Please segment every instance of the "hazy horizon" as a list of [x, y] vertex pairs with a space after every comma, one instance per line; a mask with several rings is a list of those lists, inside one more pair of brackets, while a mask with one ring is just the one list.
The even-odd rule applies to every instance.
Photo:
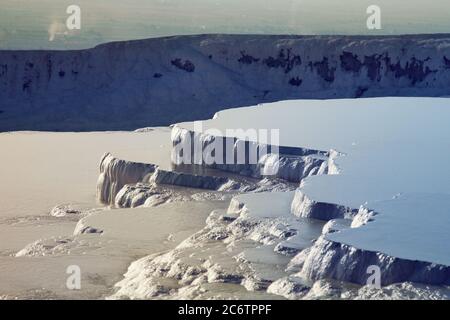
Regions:
[[[326, 0], [196, 0], [131, 0], [126, 2], [115, 0], [41, 0], [37, 3], [31, 0], [0, 0], [0, 49], [75, 49], [91, 47], [104, 42], [186, 34], [214, 33], [261, 34], [340, 34], [381, 35], [424, 33], [443, 33], [450, 32], [450, 22], [447, 15], [450, 10], [450, 2], [446, 0], [435, 0], [432, 5], [422, 0], [411, 0], [406, 5], [403, 1], [381, 0], [343, 0], [338, 2]], [[80, 6], [82, 11], [82, 27], [80, 31], [65, 33], [66, 8], [73, 4]], [[370, 30], [366, 29], [367, 7], [373, 4], [380, 6], [382, 17], [382, 30]]]

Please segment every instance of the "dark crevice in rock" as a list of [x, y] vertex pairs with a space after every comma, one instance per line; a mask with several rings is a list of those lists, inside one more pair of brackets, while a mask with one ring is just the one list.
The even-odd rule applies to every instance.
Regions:
[[171, 63], [173, 65], [179, 69], [183, 70], [190, 73], [195, 71], [195, 65], [189, 60], [185, 60], [184, 62], [179, 58], [172, 60]]
[[297, 86], [297, 87], [301, 85], [303, 81], [303, 80], [298, 77], [294, 77], [289, 80], [289, 84], [293, 86]]
[[290, 48], [286, 50], [284, 49], [280, 49], [280, 50], [277, 57], [275, 58], [271, 56], [263, 60], [263, 63], [267, 65], [270, 68], [283, 68], [286, 74], [290, 72], [295, 66], [299, 66], [303, 63], [302, 62], [300, 55], [296, 55], [291, 52], [292, 51]]
[[244, 49], [242, 52], [241, 50], [241, 56], [238, 60], [239, 63], [250, 65], [250, 64], [258, 62], [261, 59], [257, 58], [256, 58], [248, 54], [247, 55]]
[[348, 52], [344, 51], [342, 55], [340, 56], [341, 64], [341, 68], [346, 71], [349, 71], [357, 73], [360, 72], [361, 69], [363, 65], [359, 60], [357, 55], [350, 52]]
[[1, 64], [0, 67], [0, 77], [6, 76], [8, 72], [8, 65], [6, 64]]
[[312, 66], [316, 68], [316, 70], [320, 77], [326, 81], [327, 82], [334, 82], [335, 78], [335, 73], [336, 69], [335, 67], [331, 67], [329, 66], [329, 62], [327, 57], [324, 57], [322, 61], [318, 61], [313, 63]]
[[370, 88], [366, 87], [360, 87], [362, 86], [358, 87], [355, 94], [355, 98], [359, 98], [363, 96], [365, 92]]
[[22, 86], [22, 90], [24, 91], [28, 91], [29, 93], [31, 85], [32, 84], [32, 80], [28, 79], [25, 79], [23, 84]]
[[448, 59], [445, 55], [443, 58], [445, 67], [446, 69], [450, 69], [450, 59]]
[[51, 80], [53, 68], [52, 60], [51, 60], [50, 56], [47, 56], [47, 62], [46, 66], [47, 72], [47, 76], [48, 80]]
[[381, 60], [382, 56], [376, 54], [369, 56], [365, 56], [363, 65], [367, 68], [367, 76], [373, 81], [380, 81], [381, 79], [381, 65], [382, 67]]
[[365, 56], [363, 62], [360, 61], [357, 55], [347, 51], [344, 51], [340, 58], [341, 64], [341, 68], [345, 71], [350, 72], [359, 73], [363, 67], [367, 67], [367, 75], [370, 80], [375, 81], [380, 81], [381, 79], [382, 60], [383, 56], [382, 55], [374, 54], [369, 56]]
[[[393, 73], [395, 78], [400, 79], [398, 78], [406, 77], [411, 80], [413, 85], [424, 80], [428, 75], [437, 71], [438, 70], [432, 70], [424, 63], [432, 59], [429, 57], [423, 60], [412, 57], [403, 67], [399, 61], [392, 63], [391, 59], [387, 53], [383, 54], [376, 54], [369, 56], [365, 56], [363, 63], [359, 60], [357, 55], [347, 51], [344, 51], [340, 57], [341, 67], [344, 71], [350, 72], [359, 73], [363, 67], [367, 67], [367, 77], [373, 81], [380, 81], [382, 77], [383, 61], [386, 68], [385, 73]], [[450, 60], [444, 56], [444, 62], [449, 69], [450, 67]]]
[[431, 70], [428, 66], [424, 66], [426, 61], [430, 60], [430, 57], [424, 60], [420, 60], [413, 57], [409, 60], [403, 68], [399, 62], [392, 64], [390, 63], [390, 59], [387, 55], [385, 59], [389, 71], [393, 72], [396, 78], [406, 77], [412, 81], [410, 82], [414, 85], [418, 82], [422, 82], [428, 75], [437, 71], [438, 70]]

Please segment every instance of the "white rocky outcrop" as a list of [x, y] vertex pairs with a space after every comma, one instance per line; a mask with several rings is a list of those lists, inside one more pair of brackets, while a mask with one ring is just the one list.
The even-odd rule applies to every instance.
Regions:
[[85, 224], [85, 220], [84, 219], [80, 219], [82, 220], [79, 220], [74, 230], [73, 234], [74, 236], [86, 234], [102, 234], [103, 232], [103, 230], [101, 230], [95, 227], [91, 226]]
[[[299, 246], [310, 246], [313, 238], [320, 235], [322, 224], [306, 227], [289, 213], [289, 204], [294, 192], [271, 192], [271, 199], [267, 199], [268, 193], [263, 193], [240, 195], [233, 198], [226, 212], [214, 211], [208, 217], [204, 228], [181, 243], [173, 250], [162, 254], [145, 257], [133, 263], [129, 268], [123, 280], [116, 285], [119, 289], [112, 298], [138, 298], [142, 299], [158, 297], [173, 298], [197, 298], [208, 291], [211, 285], [242, 286], [256, 295], [263, 293], [282, 295], [290, 297], [305, 295], [309, 286], [276, 281], [288, 275], [283, 270], [291, 258], [275, 250], [277, 244], [284, 242]], [[255, 247], [252, 243], [260, 244]]]
[[332, 219], [347, 218], [352, 218], [357, 212], [357, 210], [342, 205], [331, 203], [329, 203], [313, 200], [300, 189], [297, 189], [293, 200], [291, 206], [291, 211], [294, 215], [305, 218], [310, 218], [328, 221]]
[[163, 187], [159, 188], [157, 187], [166, 185], [210, 190], [235, 190], [241, 188], [241, 184], [226, 177], [205, 176], [179, 172], [164, 170], [155, 165], [134, 162], [117, 159], [107, 152], [102, 158], [100, 166], [100, 173], [97, 184], [97, 199], [103, 203], [119, 207], [136, 207], [144, 205], [150, 206], [159, 204], [170, 198], [173, 201], [176, 195], [172, 190], [168, 190]]
[[305, 260], [300, 274], [305, 277], [312, 280], [317, 280], [325, 278], [330, 278], [365, 285], [370, 275], [368, 272], [368, 266], [377, 266], [382, 270], [381, 274], [381, 285], [385, 286], [390, 284], [409, 281], [413, 282], [438, 285], [450, 285], [450, 267], [429, 262], [404, 259], [391, 256], [378, 252], [359, 249], [349, 245], [328, 240], [324, 238], [320, 238], [314, 245]]
[[56, 206], [51, 210], [50, 215], [56, 217], [63, 217], [77, 215], [81, 215], [82, 213], [82, 211], [78, 209], [77, 209], [70, 205], [64, 204], [65, 205], [60, 205]]
[[114, 157], [109, 153], [105, 153], [100, 162], [100, 173], [97, 184], [97, 199], [101, 202], [107, 204], [114, 204], [115, 198], [118, 192], [127, 184], [135, 184], [139, 182], [143, 182], [148, 181], [156, 169], [156, 166], [152, 164], [137, 163], [118, 159]]
[[147, 207], [154, 206], [164, 203], [170, 199], [174, 201], [175, 194], [168, 192], [164, 192], [153, 185], [139, 183], [135, 185], [125, 185], [118, 193], [115, 198], [114, 206], [120, 208], [133, 208], [141, 206]]
[[[288, 147], [244, 140], [244, 137], [226, 137], [184, 128], [180, 125], [174, 125], [171, 136], [173, 146], [172, 163], [188, 163], [207, 168], [211, 168], [255, 178], [261, 178], [268, 176], [292, 182], [299, 182], [306, 177], [317, 174], [326, 174], [328, 170], [328, 164], [332, 164], [332, 170], [336, 170], [328, 156], [329, 152], [299, 147]], [[221, 153], [222, 157], [214, 158], [211, 154], [216, 147], [222, 148]], [[236, 159], [231, 163], [227, 163], [227, 159]], [[331, 151], [333, 157], [338, 153]], [[241, 162], [236, 162], [238, 158], [242, 158]], [[187, 149], [189, 155], [185, 154]]]
[[239, 183], [233, 183], [228, 177], [206, 176], [185, 173], [173, 171], [169, 171], [157, 169], [153, 175], [151, 176], [150, 183], [154, 183], [160, 185], [169, 185], [201, 189], [216, 190], [220, 189], [225, 184], [229, 185], [230, 189], [235, 188], [239, 188]]
[[346, 229], [349, 228], [354, 220], [346, 219], [332, 219], [327, 222], [324, 226], [322, 230], [323, 235], [327, 234], [341, 231]]
[[[289, 146], [294, 149], [300, 145], [305, 146], [310, 150], [337, 150], [328, 152], [327, 175], [314, 175], [303, 178], [291, 204], [291, 213], [300, 218], [311, 218], [329, 221], [323, 230], [323, 237], [308, 251], [280, 242], [275, 247], [281, 253], [286, 253], [293, 249], [301, 250], [296, 263], [291, 264], [293, 268], [301, 269], [305, 278], [316, 280], [326, 277], [363, 284], [368, 280], [367, 268], [373, 264], [381, 269], [382, 284], [409, 281], [444, 285], [448, 283], [448, 268], [450, 264], [448, 252], [442, 244], [448, 242], [448, 187], [449, 175], [441, 169], [444, 162], [450, 159], [443, 139], [450, 134], [443, 120], [449, 117], [448, 99], [408, 98], [387, 98], [379, 99], [320, 101], [287, 101], [250, 108], [227, 110], [217, 113], [214, 119], [202, 122], [204, 130], [212, 128], [223, 130], [227, 128], [284, 128], [286, 133], [280, 141], [281, 145]], [[186, 123], [179, 125], [188, 130], [196, 127]], [[422, 167], [427, 162], [426, 170], [414, 170]], [[369, 119], [373, 119], [374, 125], [368, 126]], [[310, 119], [319, 119], [309, 124]], [[321, 124], [326, 123], [325, 129]]]
[[[435, 285], [450, 285], [450, 266], [437, 263], [404, 258], [374, 250], [369, 250], [345, 243], [340, 240], [340, 233], [345, 234], [349, 228], [361, 228], [376, 220], [379, 213], [362, 206], [358, 210], [334, 204], [311, 201], [302, 191], [297, 189], [292, 204], [293, 213], [299, 216], [325, 220], [330, 220], [323, 226], [322, 235], [311, 248], [301, 251], [290, 263], [290, 270], [299, 270], [300, 277], [315, 281], [328, 278], [365, 285], [370, 275], [368, 271], [370, 266], [378, 266], [381, 271], [381, 282], [383, 286], [407, 281]], [[334, 239], [332, 235], [338, 234]]]
[[267, 292], [285, 297], [285, 298], [293, 300], [297, 300], [302, 298], [310, 291], [310, 287], [306, 285], [302, 280], [293, 276], [282, 278], [275, 281], [268, 287]]

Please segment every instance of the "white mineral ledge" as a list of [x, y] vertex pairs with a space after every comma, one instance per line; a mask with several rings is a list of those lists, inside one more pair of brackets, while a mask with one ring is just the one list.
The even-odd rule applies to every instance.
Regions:
[[[327, 239], [347, 244], [360, 249], [380, 252], [400, 258], [450, 265], [450, 175], [447, 166], [450, 162], [450, 98], [375, 98], [371, 99], [317, 100], [295, 100], [260, 105], [253, 107], [226, 110], [218, 113], [213, 120], [202, 121], [203, 131], [215, 127], [223, 132], [227, 129], [280, 129], [280, 145], [328, 151], [333, 149], [345, 154], [335, 159], [340, 175], [312, 176], [303, 181], [301, 189], [311, 200], [344, 205], [357, 209], [362, 205], [378, 212], [373, 221], [363, 226], [326, 235]], [[177, 126], [192, 130], [194, 123], [182, 123]]]

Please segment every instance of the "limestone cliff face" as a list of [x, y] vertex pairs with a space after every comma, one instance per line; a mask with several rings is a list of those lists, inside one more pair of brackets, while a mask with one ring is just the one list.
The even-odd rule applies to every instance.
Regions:
[[107, 204], [114, 204], [114, 201], [117, 194], [126, 184], [135, 184], [139, 182], [148, 181], [157, 168], [155, 165], [151, 164], [137, 163], [118, 159], [114, 157], [109, 153], [105, 153], [100, 162], [100, 174], [97, 183], [97, 198], [99, 202]]
[[[328, 168], [331, 164], [330, 152], [297, 147], [276, 146], [255, 142], [246, 141], [233, 137], [229, 137], [217, 136], [206, 133], [200, 133], [183, 128], [176, 124], [172, 128], [171, 138], [173, 146], [172, 153], [172, 163], [187, 163], [200, 165], [203, 168], [212, 168], [240, 175], [259, 179], [268, 176], [298, 183], [308, 176], [328, 173]], [[222, 152], [222, 157], [218, 159], [209, 156], [210, 152], [208, 152], [209, 146], [225, 146]], [[226, 159], [237, 159], [241, 157], [241, 163], [234, 163], [228, 164]], [[186, 152], [186, 150], [191, 150], [192, 146], [196, 146], [192, 152]]]
[[377, 266], [382, 270], [381, 275], [381, 284], [384, 285], [408, 281], [436, 285], [450, 285], [450, 267], [443, 265], [420, 261], [409, 260], [391, 256], [378, 252], [363, 250], [344, 244], [327, 240], [324, 238], [320, 238], [311, 249], [306, 258], [302, 268], [301, 274], [309, 279], [314, 280], [325, 278], [330, 278], [365, 285], [369, 276], [368, 271], [369, 266]]
[[209, 118], [222, 109], [280, 100], [304, 98], [345, 98], [387, 96], [441, 96], [450, 94], [450, 35], [434, 35], [368, 37], [356, 36], [267, 36], [245, 35], [202, 35], [173, 37], [110, 43], [86, 50], [70, 51], [0, 51], [0, 131], [29, 129], [50, 130], [116, 130], [168, 124], [189, 120]]

